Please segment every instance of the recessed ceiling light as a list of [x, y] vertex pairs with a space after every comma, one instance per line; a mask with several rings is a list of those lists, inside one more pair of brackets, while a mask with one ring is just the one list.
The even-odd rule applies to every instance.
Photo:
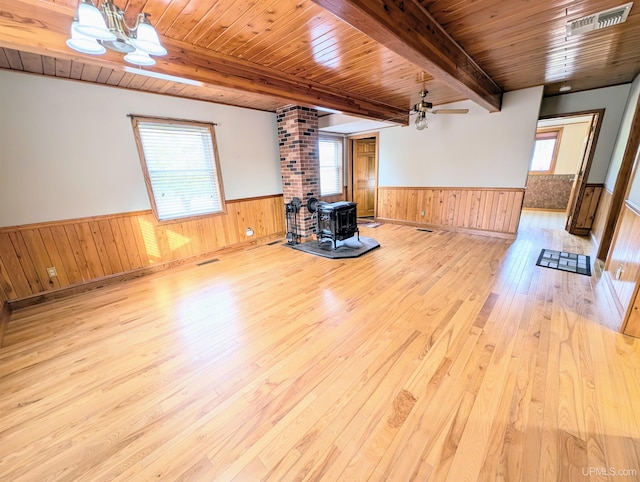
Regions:
[[559, 92], [567, 92], [571, 90], [571, 87], [572, 86], [564, 84], [566, 85], [562, 85], [559, 89]]

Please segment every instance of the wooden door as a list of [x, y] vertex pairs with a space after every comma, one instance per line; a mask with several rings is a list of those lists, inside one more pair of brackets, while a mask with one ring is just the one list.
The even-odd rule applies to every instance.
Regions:
[[582, 235], [586, 234], [577, 226], [577, 221], [583, 200], [591, 161], [593, 157], [594, 142], [597, 131], [596, 126], [599, 125], [598, 120], [599, 116], [597, 112], [593, 114], [588, 137], [583, 152], [579, 168], [574, 181], [567, 208], [567, 215], [565, 228], [570, 234]]
[[354, 200], [357, 204], [357, 217], [371, 216], [375, 216], [376, 173], [377, 175], [376, 156], [376, 138], [354, 139], [353, 150], [353, 178]]

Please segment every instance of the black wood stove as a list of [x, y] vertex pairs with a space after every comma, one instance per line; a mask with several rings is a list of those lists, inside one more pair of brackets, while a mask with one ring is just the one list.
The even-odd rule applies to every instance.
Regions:
[[311, 212], [316, 213], [317, 221], [316, 233], [318, 244], [322, 244], [323, 240], [330, 240], [332, 244], [332, 249], [335, 250], [337, 246], [337, 241], [342, 241], [357, 235], [359, 241], [359, 230], [357, 224], [357, 204], [352, 202], [345, 201], [330, 203], [321, 202], [314, 198], [310, 198], [307, 204], [307, 209]]

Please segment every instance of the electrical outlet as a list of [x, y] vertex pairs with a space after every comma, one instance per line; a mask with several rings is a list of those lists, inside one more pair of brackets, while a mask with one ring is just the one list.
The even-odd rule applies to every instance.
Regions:
[[424, 217], [425, 215], [425, 211], [421, 211], [421, 216]]
[[48, 275], [50, 278], [57, 277], [57, 272], [55, 267], [48, 267], [47, 270]]

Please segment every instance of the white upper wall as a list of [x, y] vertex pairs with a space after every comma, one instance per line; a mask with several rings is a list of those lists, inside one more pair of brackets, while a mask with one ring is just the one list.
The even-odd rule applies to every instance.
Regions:
[[614, 146], [630, 88], [629, 84], [543, 98], [540, 116], [547, 116], [601, 109], [605, 109], [603, 120], [592, 164], [588, 178], [588, 183], [604, 183], [611, 162]]
[[0, 216], [0, 226], [8, 226], [151, 209], [143, 177], [129, 114], [167, 117], [218, 123], [215, 129], [226, 200], [282, 193], [276, 119], [276, 114], [223, 105], [108, 87], [73, 81], [48, 78], [0, 70]]
[[571, 123], [563, 126], [562, 134], [555, 167], [554, 174], [576, 174], [582, 158], [589, 132], [590, 122], [586, 123]]
[[428, 115], [429, 127], [420, 132], [411, 124], [406, 127], [397, 127], [381, 130], [379, 136], [379, 186], [478, 187], [525, 187], [526, 180], [534, 145], [536, 128], [543, 90], [542, 86], [533, 88], [504, 93], [501, 112], [490, 113], [470, 101], [459, 102], [445, 106], [452, 108], [470, 108], [467, 115]]

